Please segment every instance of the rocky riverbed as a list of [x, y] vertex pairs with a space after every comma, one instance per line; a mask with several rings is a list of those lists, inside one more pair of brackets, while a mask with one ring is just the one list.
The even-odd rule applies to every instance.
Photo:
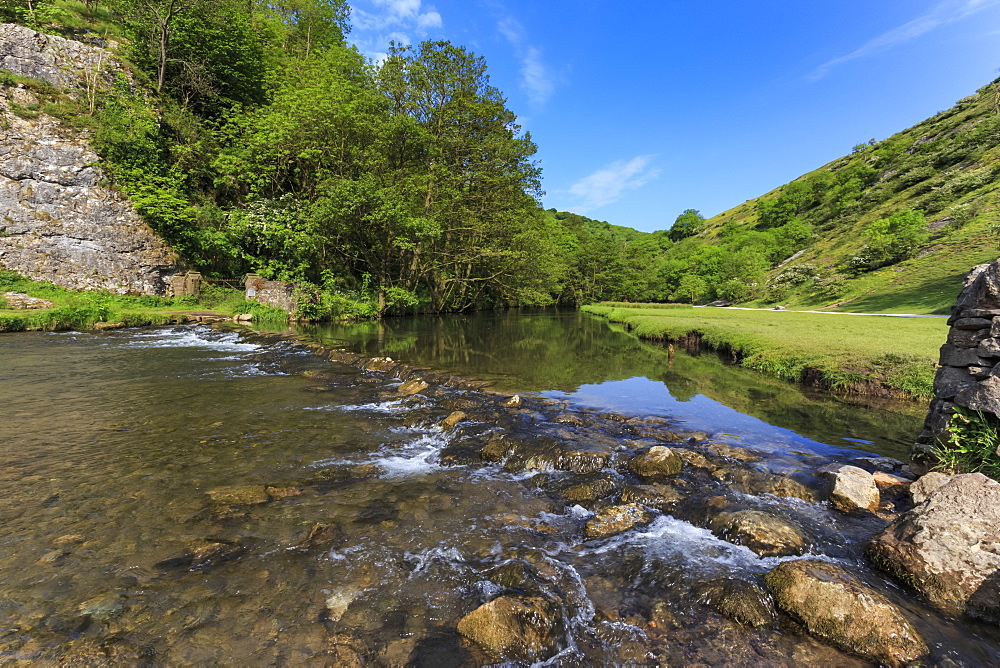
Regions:
[[7, 661], [153, 664], [477, 665], [545, 663], [549, 665], [908, 665], [990, 665], [1000, 649], [997, 627], [937, 610], [935, 601], [873, 567], [864, 551], [874, 538], [912, 516], [914, 470], [898, 460], [861, 453], [837, 459], [760, 444], [738, 445], [727, 435], [691, 431], [665, 418], [596, 411], [531, 395], [491, 392], [480, 383], [340, 350], [194, 327], [138, 332], [123, 330], [90, 335], [10, 335], [24, 363], [5, 367], [26, 375], [34, 348], [54, 366], [33, 365], [37, 390], [59, 381], [58, 356], [73, 353], [93, 396], [53, 404], [79, 421], [68, 434], [20, 398], [0, 435], [15, 446], [0, 464], [9, 493], [0, 510], [8, 534], [0, 563], [0, 657]]

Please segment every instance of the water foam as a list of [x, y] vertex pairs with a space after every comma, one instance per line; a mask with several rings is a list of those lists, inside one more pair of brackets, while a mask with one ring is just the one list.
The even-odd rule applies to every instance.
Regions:
[[224, 352], [247, 352], [259, 350], [261, 345], [240, 342], [240, 335], [236, 333], [222, 333], [214, 332], [203, 325], [192, 328], [161, 329], [150, 332], [133, 333], [126, 345], [130, 347], [141, 348], [196, 348]]
[[400, 477], [426, 474], [441, 468], [439, 461], [439, 455], [442, 449], [449, 444], [449, 437], [440, 429], [435, 427], [428, 430], [417, 438], [403, 443], [390, 449], [385, 445], [370, 461], [383, 469], [385, 477]]

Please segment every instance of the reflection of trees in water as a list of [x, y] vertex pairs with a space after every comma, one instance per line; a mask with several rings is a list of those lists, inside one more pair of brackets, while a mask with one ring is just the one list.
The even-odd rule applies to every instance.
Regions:
[[526, 391], [559, 390], [571, 392], [584, 385], [643, 376], [656, 377], [667, 365], [667, 350], [640, 342], [634, 336], [608, 328], [604, 321], [576, 311], [550, 309], [526, 311], [517, 310], [450, 316], [390, 319], [384, 320], [381, 344], [374, 323], [363, 323], [358, 326], [341, 324], [325, 327], [318, 335], [328, 340], [339, 338], [355, 341], [355, 349], [370, 355], [388, 354], [406, 363], [431, 367], [461, 375], [505, 378], [510, 389]]
[[348, 339], [357, 351], [370, 355], [388, 355], [403, 362], [465, 376], [492, 379], [498, 389], [517, 391], [559, 390], [574, 393], [580, 386], [643, 377], [662, 381], [676, 400], [686, 402], [701, 394], [741, 412], [820, 441], [829, 442], [845, 437], [906, 443], [918, 432], [923, 410], [919, 405], [900, 403], [858, 405], [848, 400], [814, 392], [725, 363], [714, 353], [690, 355], [679, 351], [672, 357], [665, 346], [643, 341], [606, 321], [577, 311], [554, 309], [532, 309], [443, 316], [387, 319], [379, 323], [333, 324], [314, 332], [325, 340]]

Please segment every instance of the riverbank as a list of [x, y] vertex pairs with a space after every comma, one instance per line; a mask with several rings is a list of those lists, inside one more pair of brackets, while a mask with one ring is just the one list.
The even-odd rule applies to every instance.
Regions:
[[740, 365], [781, 379], [808, 384], [839, 393], [922, 399], [932, 396], [934, 372], [940, 346], [948, 332], [944, 319], [890, 318], [874, 315], [859, 315], [849, 318], [803, 312], [702, 309], [651, 304], [630, 306], [597, 304], [583, 307], [585, 311], [622, 325], [640, 338], [669, 342], [690, 347], [705, 347], [727, 354]]
[[102, 291], [82, 292], [72, 291], [44, 282], [30, 280], [12, 272], [0, 270], [0, 332], [85, 330], [178, 324], [227, 320], [237, 315], [250, 314], [257, 320], [287, 322], [287, 315], [284, 311], [245, 301], [242, 291], [208, 286], [199, 298], [187, 297], [174, 298], [143, 296], [124, 296]]

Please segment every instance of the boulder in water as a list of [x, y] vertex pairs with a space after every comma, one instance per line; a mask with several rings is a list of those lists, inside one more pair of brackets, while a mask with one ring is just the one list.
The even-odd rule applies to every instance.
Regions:
[[439, 426], [443, 429], [447, 430], [453, 428], [461, 422], [466, 419], [467, 415], [464, 411], [458, 410], [449, 414], [445, 419], [440, 422]]
[[1000, 624], [1000, 484], [979, 473], [955, 475], [926, 495], [918, 506], [901, 517], [868, 545], [867, 554], [879, 566], [912, 586], [937, 608], [951, 615], [967, 614], [973, 617]]
[[669, 448], [664, 446], [654, 446], [644, 453], [630, 460], [628, 465], [629, 469], [641, 477], [647, 479], [656, 479], [676, 475], [681, 472], [684, 461]]
[[221, 505], [254, 505], [267, 503], [270, 499], [265, 485], [247, 485], [227, 486], [211, 489], [207, 493], [214, 502]]
[[558, 651], [557, 640], [558, 627], [556, 613], [551, 603], [540, 597], [518, 597], [502, 596], [477, 608], [459, 620], [457, 627], [458, 632], [499, 658], [516, 661], [539, 661], [550, 657]]
[[878, 487], [872, 474], [858, 467], [847, 465], [842, 465], [829, 468], [821, 472], [833, 482], [833, 487], [830, 497], [830, 503], [835, 509], [847, 513], [861, 511], [875, 512], [878, 508], [881, 500]]
[[584, 533], [587, 539], [602, 538], [626, 531], [634, 527], [647, 524], [655, 518], [654, 513], [635, 503], [631, 503], [609, 507], [603, 510], [587, 522]]
[[815, 559], [783, 562], [765, 576], [765, 581], [779, 608], [804, 624], [809, 633], [871, 661], [891, 666], [903, 666], [928, 654], [928, 646], [899, 609], [884, 596], [833, 564]]
[[799, 529], [790, 522], [774, 515], [754, 510], [720, 513], [712, 519], [711, 526], [712, 532], [725, 540], [747, 547], [761, 556], [789, 556], [802, 554], [805, 549], [805, 538]]
[[699, 598], [713, 607], [728, 619], [747, 626], [762, 627], [772, 624], [776, 618], [773, 600], [768, 592], [756, 584], [742, 580], [730, 579], [722, 579], [707, 583], [700, 591]]
[[672, 510], [684, 497], [680, 492], [664, 484], [658, 484], [629, 486], [622, 491], [621, 502], [628, 504], [638, 504], [664, 512]]

